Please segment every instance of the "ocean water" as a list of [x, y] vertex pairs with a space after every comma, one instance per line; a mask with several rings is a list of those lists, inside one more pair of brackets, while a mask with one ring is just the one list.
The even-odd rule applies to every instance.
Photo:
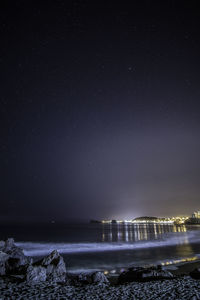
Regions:
[[4, 226], [1, 231], [0, 238], [14, 237], [17, 245], [23, 248], [26, 255], [32, 256], [36, 259], [45, 255], [56, 249], [63, 255], [69, 271], [76, 272], [92, 270], [106, 270], [115, 272], [117, 269], [124, 268], [133, 265], [142, 265], [164, 263], [182, 259], [188, 259], [200, 256], [200, 226], [171, 225], [141, 224], [71, 224], [39, 224], [33, 225]]

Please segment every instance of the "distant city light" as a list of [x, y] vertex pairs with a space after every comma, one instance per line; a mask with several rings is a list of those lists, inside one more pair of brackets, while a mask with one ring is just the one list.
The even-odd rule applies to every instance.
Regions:
[[133, 224], [143, 223], [143, 224], [147, 223], [164, 224], [184, 224], [187, 219], [188, 221], [189, 217], [181, 216], [183, 217], [170, 217], [164, 218], [146, 219], [145, 217], [143, 218], [138, 218], [130, 220], [102, 220], [101, 223], [106, 224], [118, 224], [122, 223]]

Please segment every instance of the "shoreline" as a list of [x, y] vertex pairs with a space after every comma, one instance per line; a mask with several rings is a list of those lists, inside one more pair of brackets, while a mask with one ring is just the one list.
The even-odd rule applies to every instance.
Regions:
[[200, 259], [198, 256], [171, 261], [166, 261], [160, 264], [148, 265], [130, 265], [129, 267], [116, 269], [115, 272], [102, 271], [80, 272], [75, 274], [71, 273], [66, 267], [62, 256], [55, 250], [40, 260], [35, 262], [29, 257], [25, 256], [22, 249], [18, 247], [14, 244], [14, 240], [11, 238], [5, 241], [0, 241], [0, 300], [41, 300], [54, 300], [59, 299], [74, 300], [78, 299], [85, 300], [122, 300], [127, 300], [131, 299], [138, 300], [162, 300], [184, 300], [196, 300], [200, 299]]
[[[127, 270], [132, 267], [145, 267], [143, 268], [156, 267], [160, 265], [161, 265], [163, 269], [169, 270], [175, 274], [180, 275], [184, 274], [186, 275], [195, 268], [199, 268], [200, 266], [200, 259], [199, 255], [194, 257], [190, 257], [179, 259], [172, 261], [162, 261], [158, 263], [140, 264], [131, 264], [127, 266], [116, 267], [103, 269], [104, 268], [84, 269], [69, 269], [69, 273], [72, 274], [87, 273], [96, 272], [96, 271], [104, 273], [105, 275], [114, 274], [119, 274], [122, 272]], [[37, 257], [40, 258], [42, 257]]]
[[[163, 270], [171, 271], [169, 272], [173, 274], [173, 275], [178, 277], [189, 276], [190, 272], [191, 272], [196, 269], [200, 268], [200, 258], [195, 259], [197, 260], [181, 262], [168, 264], [169, 265], [161, 265]], [[121, 272], [119, 271], [114, 273], [110, 272], [106, 274], [107, 277], [111, 283], [111, 284], [116, 285], [118, 281], [118, 278]], [[144, 267], [156, 267], [160, 266], [159, 264], [156, 264], [152, 265], [145, 265]], [[127, 269], [129, 268], [124, 268], [125, 271], [129, 270]], [[139, 267], [141, 266], [136, 266]]]
[[[187, 275], [195, 269], [198, 268], [200, 268], [200, 259], [198, 258], [197, 260], [190, 262], [182, 262], [177, 264], [173, 264], [165, 268], [168, 270], [170, 270], [171, 273], [178, 276], [182, 276]], [[176, 267], [176, 269], [174, 268], [173, 270], [173, 267]]]
[[[40, 283], [31, 284], [26, 282], [19, 282], [11, 280], [11, 278], [0, 276], [0, 299], [3, 300], [13, 299], [20, 300], [26, 299], [35, 300], [52, 300], [59, 299], [74, 300], [78, 299], [85, 300], [103, 300], [101, 299], [111, 300], [124, 299], [122, 300], [136, 299], [152, 300], [161, 299], [166, 300], [170, 299], [177, 300], [189, 299], [198, 300], [200, 297], [200, 281], [192, 278], [188, 274], [196, 268], [200, 268], [200, 259], [192, 262], [184, 262], [161, 267], [170, 271], [175, 277], [171, 279], [150, 280], [143, 282], [135, 281], [119, 284], [118, 281], [119, 273], [106, 275], [106, 276], [110, 283], [88, 284], [73, 284], [71, 280], [67, 280], [66, 283], [38, 282]], [[67, 273], [67, 277], [70, 277], [70, 273]], [[84, 274], [79, 272], [79, 276]]]

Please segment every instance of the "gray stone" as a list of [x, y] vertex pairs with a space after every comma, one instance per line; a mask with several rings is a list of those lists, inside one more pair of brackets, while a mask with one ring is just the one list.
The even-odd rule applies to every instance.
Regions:
[[6, 273], [6, 264], [9, 258], [9, 255], [1, 251], [0, 252], [0, 275], [5, 275]]
[[14, 239], [12, 238], [8, 238], [5, 242], [4, 251], [6, 252], [13, 248], [14, 247], [16, 247], [14, 243]]
[[121, 284], [122, 283], [136, 281], [149, 281], [163, 279], [170, 279], [174, 278], [173, 274], [170, 272], [166, 270], [164, 270], [159, 266], [157, 267], [148, 267], [150, 268], [136, 267], [130, 268], [129, 270], [124, 272], [120, 274], [118, 282]]
[[101, 272], [94, 272], [90, 273], [82, 273], [77, 276], [76, 281], [77, 283], [86, 284], [109, 284], [109, 282], [106, 276]]
[[92, 284], [92, 273], [81, 273], [77, 276], [76, 280], [77, 278], [77, 283], [86, 284]]
[[1, 239], [0, 244], [0, 250], [2, 250], [5, 246], [5, 241], [2, 241]]
[[34, 266], [30, 265], [27, 269], [26, 278], [27, 282], [34, 283], [45, 281], [46, 281], [46, 268], [45, 268], [41, 266]]
[[[16, 274], [18, 273], [18, 269], [22, 266], [29, 265], [32, 261], [32, 259], [28, 257], [25, 256], [22, 249], [21, 248], [16, 246], [13, 238], [10, 238], [5, 241], [6, 242], [2, 241], [0, 243], [0, 247], [1, 251], [5, 253], [7, 256], [7, 258], [5, 262], [5, 273], [8, 274]], [[3, 272], [3, 268], [2, 271], [0, 272]]]
[[46, 268], [46, 272], [47, 278], [45, 278], [49, 281], [56, 282], [64, 282], [66, 279], [66, 267], [63, 259], [60, 255], [57, 250], [55, 250], [52, 252], [47, 256], [41, 260], [35, 263], [35, 265], [39, 265]]
[[92, 282], [96, 284], [101, 284], [103, 283], [108, 284], [109, 282], [109, 281], [105, 275], [101, 272], [96, 272], [92, 274]]
[[22, 249], [14, 245], [12, 248], [11, 248], [6, 252], [9, 256], [9, 258], [7, 262], [7, 272], [10, 273], [16, 273], [18, 268], [19, 269], [22, 265], [23, 266], [31, 264], [32, 260], [31, 258], [25, 256]]

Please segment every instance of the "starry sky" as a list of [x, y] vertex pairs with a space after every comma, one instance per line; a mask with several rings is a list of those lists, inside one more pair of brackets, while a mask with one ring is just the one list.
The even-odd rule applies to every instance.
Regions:
[[1, 125], [0, 144], [0, 178], [1, 182], [0, 195], [1, 202], [0, 221], [23, 221], [54, 220], [62, 221], [112, 218], [121, 219], [132, 218], [143, 215], [168, 216], [180, 214], [189, 215], [195, 210], [200, 208], [200, 73], [200, 12], [197, 6], [198, 1], [90, 1], [84, 0], [64, 1], [60, 0], [48, 1], [3, 1], [0, 5], [0, 32], [1, 36], [0, 59], [1, 84], [0, 93], [0, 121]]

